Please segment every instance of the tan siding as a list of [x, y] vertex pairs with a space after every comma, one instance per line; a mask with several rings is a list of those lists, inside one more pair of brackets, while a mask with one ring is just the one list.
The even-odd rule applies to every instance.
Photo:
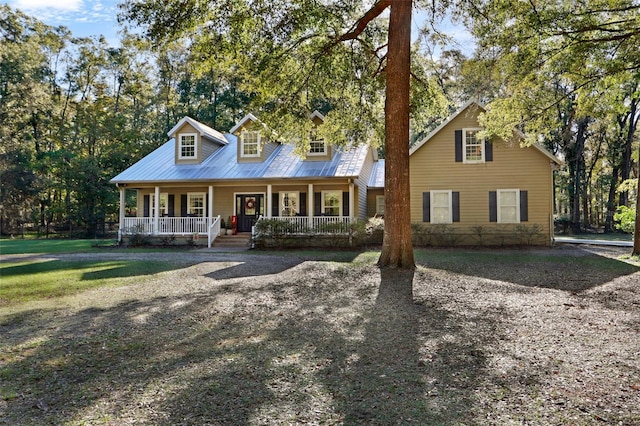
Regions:
[[466, 164], [455, 161], [454, 130], [478, 126], [475, 113], [462, 113], [413, 154], [410, 159], [411, 209], [412, 222], [422, 222], [422, 193], [434, 190], [451, 190], [460, 192], [460, 222], [451, 225], [458, 228], [481, 226], [489, 228], [505, 228], [504, 224], [489, 223], [489, 191], [500, 189], [519, 189], [528, 191], [528, 221], [521, 224], [530, 226], [536, 224], [542, 227], [546, 239], [550, 236], [550, 222], [552, 191], [552, 184], [550, 159], [533, 147], [522, 148], [516, 144], [510, 144], [500, 140], [493, 143], [493, 161], [477, 164]]
[[367, 210], [367, 216], [370, 217], [376, 216], [377, 212], [376, 211], [377, 206], [376, 205], [376, 196], [384, 196], [384, 189], [375, 188], [368, 191], [367, 200], [368, 207]]

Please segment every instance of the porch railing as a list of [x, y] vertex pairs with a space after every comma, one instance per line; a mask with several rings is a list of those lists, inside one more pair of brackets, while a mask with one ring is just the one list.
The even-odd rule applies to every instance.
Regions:
[[302, 216], [295, 216], [291, 217], [283, 217], [261, 218], [256, 224], [255, 234], [260, 232], [262, 227], [271, 227], [267, 232], [282, 234], [296, 235], [315, 234], [350, 234], [352, 231], [352, 225], [357, 222], [357, 218], [345, 216], [316, 216], [312, 217]]
[[158, 218], [157, 229], [155, 225], [155, 218], [151, 217], [125, 217], [121, 233], [124, 234], [208, 234], [210, 225], [209, 218], [197, 217], [162, 217]]

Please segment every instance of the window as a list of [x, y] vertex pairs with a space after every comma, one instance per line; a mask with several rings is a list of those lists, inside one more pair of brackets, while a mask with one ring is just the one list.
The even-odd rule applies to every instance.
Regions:
[[452, 210], [452, 191], [431, 191], [431, 223], [440, 224], [453, 223]]
[[[160, 193], [159, 202], [159, 215], [160, 217], [168, 215], [168, 193]], [[151, 217], [155, 217], [155, 193], [152, 193], [150, 197], [150, 211]]]
[[485, 161], [484, 142], [483, 140], [477, 137], [477, 132], [478, 133], [480, 129], [463, 129], [463, 152], [464, 156], [463, 159], [465, 163], [479, 163]]
[[497, 190], [497, 222], [502, 223], [520, 223], [520, 190]]
[[376, 214], [379, 215], [384, 215], [385, 209], [385, 199], [383, 195], [380, 195], [376, 196]]
[[294, 216], [299, 213], [299, 192], [280, 192], [280, 203], [281, 207], [280, 214], [282, 216]]
[[321, 210], [324, 215], [331, 216], [342, 216], [342, 208], [341, 203], [342, 193], [338, 191], [322, 191], [322, 201]]
[[242, 131], [241, 136], [241, 157], [260, 157], [260, 132], [256, 131]]
[[205, 193], [187, 193], [187, 211], [188, 215], [195, 217], [204, 217], [205, 213]]
[[179, 137], [179, 159], [195, 159], [197, 151], [196, 142], [196, 134], [181, 134]]
[[313, 129], [311, 133], [311, 138], [309, 154], [307, 155], [314, 156], [327, 155], [327, 145], [324, 139], [320, 139], [317, 134], [317, 129]]

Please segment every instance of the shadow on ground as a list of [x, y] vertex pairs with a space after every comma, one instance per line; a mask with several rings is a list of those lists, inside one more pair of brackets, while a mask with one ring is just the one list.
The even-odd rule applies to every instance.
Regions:
[[[451, 423], [467, 421], [473, 415], [473, 385], [485, 362], [482, 345], [494, 339], [500, 319], [491, 313], [469, 314], [479, 324], [472, 334], [458, 325], [462, 318], [438, 307], [435, 301], [415, 301], [412, 296], [413, 274], [371, 267], [327, 269], [302, 265], [304, 278], [255, 288], [220, 286], [202, 293], [140, 301], [126, 301], [107, 309], [89, 308], [68, 316], [54, 310], [32, 310], [3, 320], [0, 331], [5, 338], [0, 349], [0, 377], [3, 383], [0, 420], [9, 424], [60, 424], [73, 422], [188, 424], [342, 423], [348, 424]], [[365, 280], [350, 289], [344, 282]]]
[[640, 268], [628, 263], [575, 248], [569, 249], [556, 248], [554, 249], [505, 250], [495, 249], [471, 250], [416, 250], [417, 263], [427, 268], [439, 269], [466, 275], [507, 282], [530, 287], [539, 287], [574, 292], [578, 292], [602, 285], [617, 278], [637, 273]]

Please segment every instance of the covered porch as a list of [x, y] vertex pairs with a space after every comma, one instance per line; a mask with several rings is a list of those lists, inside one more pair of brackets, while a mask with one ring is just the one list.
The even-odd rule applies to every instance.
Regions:
[[[192, 236], [196, 239], [207, 238], [207, 246], [211, 247], [216, 238], [224, 231], [224, 226], [231, 227], [226, 223], [234, 219], [236, 232], [253, 232], [258, 220], [276, 218], [288, 223], [288, 228], [297, 234], [347, 234], [350, 224], [358, 219], [353, 213], [357, 211], [356, 186], [352, 180], [340, 182], [298, 183], [248, 184], [244, 186], [226, 184], [184, 187], [179, 185], [173, 186], [133, 187], [118, 185], [120, 193], [120, 207], [118, 239], [122, 241], [123, 237], [135, 234], [154, 236]], [[136, 191], [136, 209], [127, 216], [126, 195], [127, 189]]]

